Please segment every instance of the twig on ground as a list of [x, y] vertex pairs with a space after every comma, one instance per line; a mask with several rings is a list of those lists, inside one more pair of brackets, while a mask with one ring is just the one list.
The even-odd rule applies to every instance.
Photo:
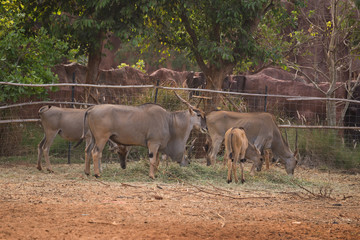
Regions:
[[140, 186], [136, 186], [124, 183], [121, 183], [122, 186], [128, 187], [139, 188], [143, 188]]
[[90, 220], [89, 222], [88, 220], [88, 223], [95, 224], [99, 224], [112, 225], [116, 226], [119, 224], [115, 222], [109, 223], [111, 222], [106, 222], [94, 221]]
[[[86, 177], [82, 175], [79, 176], [79, 177], [84, 180], [91, 181], [93, 180], [88, 178], [90, 177]], [[103, 182], [102, 181], [95, 178], [94, 180], [106, 186], [110, 186], [110, 185]]]
[[311, 191], [300, 185], [301, 184], [294, 183], [295, 185], [309, 193], [314, 196], [316, 197], [318, 196]]
[[345, 200], [349, 198], [352, 198], [354, 196], [347, 196], [343, 195], [343, 198], [340, 200]]
[[232, 193], [232, 191], [231, 191], [217, 187], [212, 184], [208, 182], [206, 183], [214, 188], [214, 189], [219, 190], [225, 192]]
[[278, 192], [276, 193], [283, 194], [294, 195], [302, 199], [307, 199], [299, 194], [300, 193], [294, 192]]
[[168, 173], [173, 179], [178, 181], [182, 183], [190, 186], [196, 189], [200, 192], [206, 193], [211, 195], [225, 197], [233, 199], [241, 200], [248, 199], [264, 199], [275, 198], [273, 197], [268, 196], [262, 197], [236, 197], [220, 193], [215, 193], [208, 189], [207, 189], [200, 187], [194, 185], [184, 181], [180, 179], [175, 176], [174, 176], [170, 173]]
[[301, 185], [293, 181], [292, 182], [292, 183], [302, 189], [316, 198], [326, 198], [334, 200], [336, 200], [329, 195], [332, 193], [332, 189], [331, 188], [329, 192], [325, 189], [324, 193], [322, 192], [322, 188], [320, 188], [319, 194], [317, 194], [307, 189]]
[[102, 182], [102, 181], [95, 178], [95, 182], [96, 181], [104, 185], [109, 187], [110, 185], [106, 183]]
[[240, 200], [251, 199], [266, 199], [273, 198], [275, 197], [267, 196], [261, 197], [263, 196], [255, 197], [236, 197], [219, 193], [215, 193], [210, 191], [210, 190], [193, 185], [189, 183], [186, 183], [189, 185], [197, 189], [201, 192], [202, 192], [216, 196], [220, 196], [229, 198], [234, 199]]
[[224, 227], [226, 223], [226, 219], [218, 213], [216, 214], [223, 220], [221, 228], [222, 227]]

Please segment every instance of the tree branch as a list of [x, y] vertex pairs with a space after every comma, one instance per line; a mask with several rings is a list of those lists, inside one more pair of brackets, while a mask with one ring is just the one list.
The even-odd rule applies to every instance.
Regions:
[[181, 12], [180, 16], [184, 25], [185, 28], [191, 39], [193, 43], [192, 49], [195, 55], [196, 60], [198, 63], [200, 68], [204, 71], [205, 75], [207, 75], [209, 70], [204, 61], [199, 51], [197, 50], [199, 43], [197, 36], [195, 32], [191, 27], [189, 20], [186, 14], [184, 8]]
[[316, 89], [317, 89], [325, 95], [326, 95], [326, 92], [321, 89], [318, 84], [303, 71], [302, 71], [300, 67], [287, 61], [287, 64], [286, 65], [290, 68], [300, 72], [301, 74], [313, 84]]
[[319, 31], [324, 32], [326, 31], [324, 30], [319, 26], [312, 22], [306, 15], [303, 10], [304, 9], [300, 9], [301, 12], [304, 18], [310, 25], [311, 26], [315, 26], [313, 27], [317, 28]]

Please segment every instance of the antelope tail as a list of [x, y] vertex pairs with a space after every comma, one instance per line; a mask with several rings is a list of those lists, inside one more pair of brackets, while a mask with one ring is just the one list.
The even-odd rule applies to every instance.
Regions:
[[227, 140], [228, 140], [227, 144], [229, 152], [229, 159], [233, 160], [233, 155], [232, 142], [233, 134], [231, 131], [230, 136]]
[[83, 141], [87, 132], [88, 132], [89, 128], [87, 121], [88, 111], [89, 113], [89, 110], [93, 107], [90, 107], [85, 113], [84, 117], [83, 128], [83, 133], [81, 139], [74, 145], [74, 149], [75, 148], [80, 145]]

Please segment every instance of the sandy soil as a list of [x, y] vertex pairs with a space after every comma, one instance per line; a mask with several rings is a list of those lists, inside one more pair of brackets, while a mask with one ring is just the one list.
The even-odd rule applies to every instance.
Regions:
[[[304, 189], [292, 190], [267, 189], [259, 190], [246, 188], [216, 187], [212, 185], [200, 186], [185, 183], [167, 184], [159, 182], [145, 183], [123, 183], [107, 182], [90, 177], [84, 177], [80, 170], [76, 173], [63, 172], [52, 174], [36, 171], [34, 166], [18, 166], [0, 165], [0, 239], [360, 239], [360, 175], [331, 174], [331, 182], [334, 187], [331, 194], [308, 192]], [[300, 176], [307, 179], [328, 178], [329, 174], [310, 170], [297, 170]]]

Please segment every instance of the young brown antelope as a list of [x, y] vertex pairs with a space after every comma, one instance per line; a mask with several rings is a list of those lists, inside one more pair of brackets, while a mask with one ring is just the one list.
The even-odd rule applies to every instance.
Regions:
[[[259, 150], [255, 148], [252, 144], [249, 143], [243, 128], [231, 128], [226, 131], [224, 143], [225, 143], [225, 157], [224, 161], [227, 161], [228, 169], [227, 179], [227, 183], [232, 182], [232, 173], [234, 174], [234, 178], [236, 183], [238, 182], [236, 162], [240, 159], [241, 175], [241, 182], [243, 183], [245, 182], [244, 175], [243, 170], [244, 172], [244, 163], [247, 159], [245, 157], [253, 159], [260, 161], [261, 155]], [[252, 151], [247, 151], [248, 147], [250, 147]], [[251, 170], [253, 171], [254, 166]]]

